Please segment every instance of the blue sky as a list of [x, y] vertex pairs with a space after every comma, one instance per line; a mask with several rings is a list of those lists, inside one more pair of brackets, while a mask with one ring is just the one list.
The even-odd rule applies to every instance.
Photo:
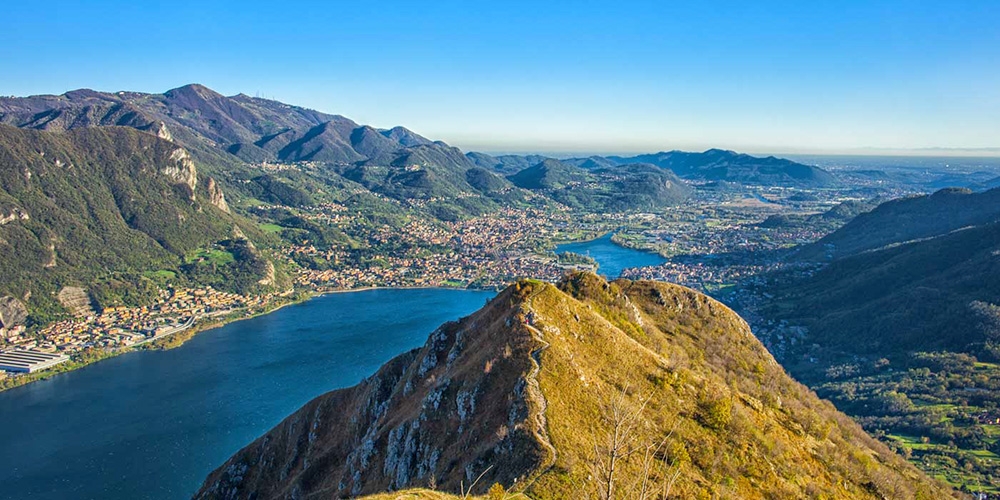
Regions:
[[77, 88], [158, 92], [196, 81], [228, 95], [243, 92], [339, 114], [383, 128], [399, 124], [464, 148], [490, 151], [623, 152], [720, 147], [756, 152], [851, 152], [859, 148], [981, 148], [1000, 147], [1000, 1], [770, 2], [493, 2], [332, 2], [164, 2], [160, 5], [96, 0], [88, 2], [8, 2], [0, 15], [0, 95], [59, 93]]

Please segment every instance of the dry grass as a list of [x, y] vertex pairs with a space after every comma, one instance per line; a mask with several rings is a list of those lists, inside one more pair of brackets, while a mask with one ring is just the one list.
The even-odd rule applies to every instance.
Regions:
[[[386, 463], [388, 434], [409, 430], [414, 442], [439, 452], [435, 466], [414, 446], [413, 463], [424, 463], [426, 475], [412, 474], [404, 486], [463, 492], [477, 475], [482, 479], [472, 490], [481, 495], [497, 481], [516, 493], [481, 497], [496, 500], [515, 498], [560, 499], [598, 498], [625, 500], [737, 498], [742, 499], [942, 499], [955, 493], [930, 479], [863, 432], [859, 426], [786, 375], [738, 316], [720, 303], [688, 289], [661, 283], [617, 281], [609, 284], [593, 274], [580, 273], [557, 286], [525, 280], [502, 293], [480, 312], [446, 327], [422, 349], [396, 359], [359, 386], [320, 397], [217, 471], [206, 485], [209, 499], [219, 492], [259, 493], [258, 498], [282, 497], [297, 487], [317, 496], [343, 495], [357, 465], [356, 444], [369, 439], [375, 445], [361, 474], [362, 494], [398, 488]], [[429, 490], [409, 490], [366, 497], [380, 500], [463, 498]], [[475, 391], [476, 410], [470, 421], [458, 418], [459, 391]], [[430, 354], [437, 357], [432, 369], [420, 369]], [[446, 361], [457, 344], [462, 354]], [[384, 403], [385, 413], [371, 414]]]
[[648, 491], [669, 484], [671, 498], [943, 498], [952, 494], [873, 440], [855, 424], [785, 374], [737, 315], [721, 304], [701, 294], [674, 285], [623, 281], [607, 284], [595, 276], [582, 273], [561, 286], [581, 301], [548, 285], [536, 286], [529, 300], [539, 329], [550, 346], [541, 356], [543, 368], [539, 380], [548, 405], [548, 433], [558, 452], [556, 465], [526, 490], [533, 498], [607, 498], [606, 478], [595, 472], [594, 464], [603, 465], [594, 439], [608, 434], [607, 403], [624, 396], [619, 405], [640, 409], [641, 421], [630, 424], [632, 450], [625, 450], [618, 465], [615, 499], [658, 498]]

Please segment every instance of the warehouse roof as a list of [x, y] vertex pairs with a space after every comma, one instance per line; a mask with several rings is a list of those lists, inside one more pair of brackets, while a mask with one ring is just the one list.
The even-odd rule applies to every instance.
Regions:
[[0, 353], [0, 369], [11, 371], [33, 371], [59, 363], [68, 360], [68, 356], [63, 354], [49, 353], [27, 350], [15, 350]]

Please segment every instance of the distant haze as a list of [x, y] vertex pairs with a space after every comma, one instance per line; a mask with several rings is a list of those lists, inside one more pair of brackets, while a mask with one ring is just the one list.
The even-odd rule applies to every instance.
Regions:
[[1000, 156], [1000, 3], [994, 1], [930, 2], [755, 2], [725, 1], [671, 5], [667, 2], [564, 3], [511, 1], [489, 5], [448, 0], [426, 4], [390, 1], [306, 5], [257, 1], [179, 2], [158, 5], [100, 0], [85, 3], [57, 0], [49, 2], [9, 2], [0, 21], [0, 95], [29, 95], [81, 88], [159, 92], [195, 81], [224, 93], [262, 95], [384, 127], [400, 125], [469, 150], [501, 151], [630, 153], [677, 149], [703, 150], [715, 147], [752, 152], [880, 154], [939, 154]]

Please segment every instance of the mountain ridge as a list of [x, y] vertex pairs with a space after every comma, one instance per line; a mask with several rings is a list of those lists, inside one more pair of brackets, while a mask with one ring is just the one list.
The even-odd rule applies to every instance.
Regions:
[[[358, 385], [319, 396], [211, 473], [196, 498], [272, 498], [320, 496], [357, 496], [424, 486], [455, 493], [481, 476], [475, 494], [495, 482], [534, 498], [579, 498], [616, 481], [623, 490], [646, 479], [681, 499], [716, 494], [747, 498], [798, 498], [809, 495], [860, 498], [940, 498], [952, 495], [864, 433], [852, 422], [787, 377], [738, 316], [720, 303], [683, 287], [653, 282], [606, 281], [592, 274], [578, 273], [555, 285], [529, 280], [517, 282], [489, 302], [482, 310], [433, 332], [424, 346], [395, 358]], [[635, 446], [646, 459], [620, 457], [617, 472], [609, 472], [598, 458], [613, 449], [603, 447], [618, 414], [634, 415]]]
[[928, 195], [913, 196], [887, 201], [867, 212], [862, 213], [834, 232], [798, 250], [794, 258], [801, 260], [828, 260], [851, 256], [864, 252], [911, 241], [939, 236], [967, 227], [986, 224], [1000, 219], [1000, 187], [978, 193], [962, 188], [945, 188]]
[[[218, 161], [219, 154], [244, 162], [281, 161], [325, 161], [337, 163], [372, 162], [391, 164], [413, 147], [448, 148], [447, 144], [425, 138], [403, 127], [380, 129], [360, 125], [345, 117], [241, 94], [227, 97], [200, 84], [190, 84], [159, 94], [128, 92], [107, 93], [85, 89], [70, 91], [58, 96], [48, 95], [0, 98], [0, 122], [19, 127], [47, 130], [66, 130], [80, 127], [118, 125], [144, 130], [178, 142], [200, 159]], [[692, 181], [723, 181], [819, 187], [834, 184], [835, 178], [821, 169], [774, 157], [760, 158], [714, 149], [703, 153], [665, 152], [629, 157], [612, 156], [562, 160], [566, 164], [592, 169], [642, 163], [652, 164]], [[540, 155], [505, 155], [496, 157], [469, 151], [462, 162], [453, 157], [438, 167], [456, 169], [478, 165], [507, 177], [548, 159]]]

